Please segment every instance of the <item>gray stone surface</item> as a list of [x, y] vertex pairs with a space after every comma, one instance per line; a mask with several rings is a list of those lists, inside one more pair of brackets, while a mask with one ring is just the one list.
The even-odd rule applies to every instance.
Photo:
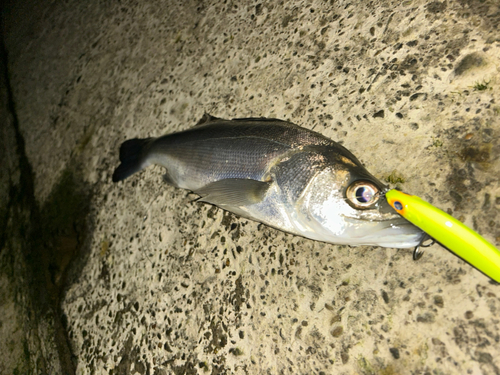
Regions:
[[[44, 293], [44, 288], [39, 288], [41, 276], [45, 274], [45, 268], [35, 261], [34, 253], [41, 249], [33, 244], [38, 212], [32, 191], [33, 185], [28, 161], [24, 152], [23, 140], [19, 135], [15, 109], [6, 73], [6, 64], [7, 60], [3, 44], [0, 44], [0, 204], [0, 374], [62, 374], [59, 353], [57, 349], [57, 336], [54, 328], [60, 322], [46, 302], [49, 298]], [[34, 269], [41, 270], [33, 273]]]
[[153, 136], [189, 128], [206, 112], [222, 118], [260, 116], [285, 118], [337, 140], [362, 160], [373, 174], [427, 200], [466, 222], [499, 247], [500, 239], [500, 96], [500, 8], [497, 1], [322, 1], [252, 2], [151, 1], [18, 3], [6, 13], [6, 42], [11, 58], [10, 71], [21, 129], [35, 177], [35, 198], [43, 207], [68, 171], [93, 194], [87, 218], [89, 230], [70, 275], [68, 288], [62, 303], [78, 374], [500, 374], [500, 289], [485, 276], [435, 244], [418, 262], [411, 261], [411, 251], [370, 247], [333, 246], [289, 235], [193, 201], [195, 195], [163, 185], [159, 166], [117, 184], [110, 182], [121, 142], [127, 138]]

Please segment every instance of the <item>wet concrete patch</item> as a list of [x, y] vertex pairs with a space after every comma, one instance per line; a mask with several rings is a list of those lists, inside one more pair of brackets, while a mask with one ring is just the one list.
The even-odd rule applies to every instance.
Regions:
[[479, 68], [486, 65], [485, 57], [479, 53], [475, 52], [467, 55], [460, 60], [457, 64], [454, 69], [454, 73], [456, 76], [460, 76], [473, 69]]
[[46, 250], [46, 260], [51, 281], [61, 294], [66, 284], [69, 270], [73, 265], [72, 274], [73, 281], [78, 280], [78, 271], [82, 269], [74, 264], [76, 259], [84, 263], [85, 253], [89, 251], [86, 241], [91, 235], [90, 229], [92, 225], [89, 216], [92, 199], [91, 187], [79, 178], [79, 173], [68, 169], [63, 171], [58, 183], [56, 184], [41, 208], [42, 220], [43, 243]]

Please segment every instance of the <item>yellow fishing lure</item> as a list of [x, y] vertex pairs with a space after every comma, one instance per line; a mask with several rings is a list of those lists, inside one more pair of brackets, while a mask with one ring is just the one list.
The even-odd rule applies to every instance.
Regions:
[[421, 229], [434, 239], [485, 274], [497, 282], [500, 282], [500, 251], [479, 234], [472, 230], [456, 219], [427, 202], [416, 196], [410, 195], [393, 189], [388, 191], [385, 195], [388, 202], [396, 211], [406, 219]]

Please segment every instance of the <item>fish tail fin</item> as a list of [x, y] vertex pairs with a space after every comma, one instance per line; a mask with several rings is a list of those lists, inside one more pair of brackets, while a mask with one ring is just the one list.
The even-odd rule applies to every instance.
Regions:
[[151, 142], [151, 138], [141, 139], [134, 138], [123, 142], [120, 148], [120, 153], [119, 157], [121, 163], [115, 170], [112, 177], [112, 182], [117, 182], [123, 180], [146, 167], [148, 146]]

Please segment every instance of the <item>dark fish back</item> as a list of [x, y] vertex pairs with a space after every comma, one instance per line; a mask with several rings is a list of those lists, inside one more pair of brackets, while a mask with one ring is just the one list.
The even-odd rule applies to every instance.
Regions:
[[194, 140], [199, 141], [206, 139], [214, 139], [241, 138], [252, 137], [269, 141], [291, 148], [308, 145], [328, 145], [336, 143], [320, 134], [300, 127], [292, 123], [282, 120], [262, 118], [246, 118], [244, 119], [236, 119], [230, 120], [214, 119], [182, 132], [173, 134], [168, 136], [176, 136], [176, 142], [189, 142]]
[[[247, 119], [243, 120], [231, 120], [211, 119], [208, 123], [199, 125], [185, 131], [164, 136], [157, 139], [151, 144], [151, 154], [169, 158], [170, 162], [159, 163], [166, 167], [174, 180], [181, 179], [180, 173], [190, 174], [199, 179], [204, 179], [205, 184], [225, 178], [240, 178], [261, 180], [265, 174], [273, 160], [298, 147], [312, 144], [319, 145], [333, 144], [331, 140], [313, 132], [308, 131], [288, 122], [276, 120]], [[173, 170], [175, 164], [180, 171]]]
[[165, 166], [171, 179], [177, 184], [183, 185], [182, 180], [184, 175], [205, 184], [227, 178], [264, 180], [266, 174], [275, 162], [290, 154], [312, 146], [328, 147], [358, 163], [357, 159], [345, 148], [333, 141], [317, 133], [282, 120], [253, 118], [245, 119], [226, 120], [209, 117], [208, 121], [185, 131], [164, 136], [157, 139], [151, 144], [151, 154], [167, 158], [168, 161], [161, 162], [155, 159], [157, 163]]

